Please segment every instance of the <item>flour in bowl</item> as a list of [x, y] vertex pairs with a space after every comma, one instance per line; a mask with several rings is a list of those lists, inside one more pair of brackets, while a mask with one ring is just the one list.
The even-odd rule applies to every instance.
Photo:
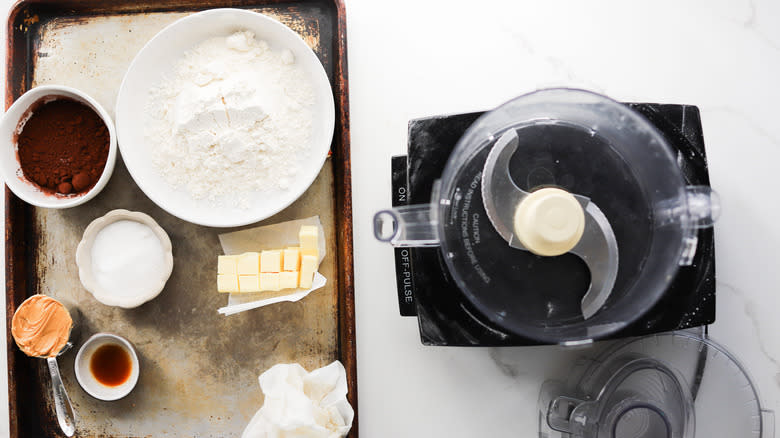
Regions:
[[150, 91], [146, 115], [145, 136], [151, 147], [153, 163], [170, 185], [187, 191], [193, 198], [210, 200], [214, 205], [248, 208], [247, 194], [272, 190], [286, 190], [297, 175], [300, 161], [307, 156], [313, 116], [314, 97], [313, 84], [296, 63], [290, 50], [273, 51], [265, 41], [257, 40], [252, 32], [240, 31], [229, 36], [208, 39], [187, 52], [174, 66], [173, 73]]

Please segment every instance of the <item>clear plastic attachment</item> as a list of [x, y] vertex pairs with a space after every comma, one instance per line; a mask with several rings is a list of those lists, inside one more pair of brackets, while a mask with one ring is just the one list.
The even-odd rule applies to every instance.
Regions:
[[675, 227], [682, 230], [682, 248], [680, 252], [679, 266], [688, 266], [692, 264], [698, 242], [697, 233], [699, 229], [712, 227], [721, 215], [721, 204], [719, 195], [709, 186], [686, 186], [681, 196], [657, 202], [654, 213], [659, 228], [674, 229]]
[[600, 437], [619, 438], [624, 437], [647, 438], [689, 438], [694, 436], [695, 424], [692, 398], [686, 386], [680, 384], [681, 379], [674, 370], [651, 358], [640, 358], [627, 361], [615, 369], [613, 374], [607, 381], [595, 400], [586, 401], [566, 396], [559, 396], [552, 400], [547, 416], [548, 425], [556, 431], [570, 434], [574, 437]]
[[721, 204], [719, 195], [709, 186], [685, 186], [683, 193], [679, 196], [657, 202], [654, 214], [657, 218], [658, 226], [677, 225], [689, 230], [693, 230], [712, 227], [721, 215]]
[[571, 370], [568, 382], [547, 381], [542, 387], [539, 404], [541, 422], [539, 436], [546, 438], [660, 438], [739, 437], [773, 438], [774, 434], [774, 413], [762, 408], [757, 390], [743, 366], [724, 348], [700, 334], [684, 331], [632, 339], [618, 344], [601, 355]]
[[687, 198], [688, 216], [694, 228], [711, 228], [719, 218], [721, 213], [721, 204], [719, 195], [711, 187], [705, 186], [687, 186], [685, 190]]
[[402, 206], [377, 212], [374, 217], [374, 235], [380, 241], [389, 243], [395, 247], [422, 247], [439, 246], [439, 241], [436, 228], [437, 222], [431, 214], [431, 207], [428, 203], [418, 205]]

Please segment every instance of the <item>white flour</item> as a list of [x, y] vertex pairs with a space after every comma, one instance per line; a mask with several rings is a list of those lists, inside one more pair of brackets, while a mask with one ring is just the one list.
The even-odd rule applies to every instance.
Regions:
[[296, 176], [299, 161], [307, 156], [313, 113], [313, 85], [295, 63], [293, 54], [287, 49], [277, 52], [272, 51], [266, 42], [256, 40], [252, 32], [242, 31], [229, 36], [209, 39], [184, 54], [174, 67], [173, 75], [165, 78], [159, 86], [151, 90], [146, 113], [145, 136], [151, 146], [153, 163], [169, 183], [188, 192], [194, 199], [207, 199], [215, 205], [248, 208], [247, 193], [286, 189]]

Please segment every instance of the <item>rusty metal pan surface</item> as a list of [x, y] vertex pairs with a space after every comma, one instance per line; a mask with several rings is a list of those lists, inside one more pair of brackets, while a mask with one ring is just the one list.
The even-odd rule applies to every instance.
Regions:
[[[31, 0], [18, 3], [12, 10], [8, 24], [6, 107], [32, 86], [55, 83], [83, 89], [112, 111], [124, 72], [139, 49], [161, 28], [181, 17], [200, 10], [225, 6], [246, 8], [270, 15], [298, 32], [321, 60], [332, 85], [336, 102], [336, 125], [331, 155], [311, 188], [294, 204], [259, 225], [319, 214], [326, 234], [328, 256], [319, 269], [329, 280], [325, 288], [296, 303], [283, 303], [226, 317], [216, 311], [227, 299], [215, 291], [216, 256], [221, 253], [217, 234], [231, 230], [202, 227], [181, 221], [160, 209], [137, 188], [120, 159], [108, 186], [94, 199], [79, 207], [63, 210], [38, 209], [23, 203], [6, 188], [6, 276], [10, 426], [12, 437], [61, 436], [53, 409], [48, 376], [44, 362], [23, 356], [10, 336], [10, 320], [17, 307], [29, 294], [44, 293], [76, 304], [82, 315], [82, 342], [92, 333], [107, 331], [126, 337], [137, 347], [142, 372], [137, 388], [128, 396], [114, 403], [92, 399], [76, 382], [73, 368], [75, 350], [61, 357], [63, 379], [77, 413], [77, 437], [115, 437], [227, 437], [238, 436], [263, 401], [256, 376], [278, 362], [298, 362], [309, 370], [340, 359], [347, 370], [350, 402], [357, 411], [354, 322], [350, 166], [344, 5], [338, 0], [275, 2], [168, 1], [164, 2], [97, 1], [85, 0], [52, 1]], [[175, 270], [159, 297], [135, 309], [111, 308], [98, 303], [80, 284], [75, 259], [75, 249], [88, 223], [116, 207], [148, 213], [168, 232], [174, 246]], [[349, 437], [358, 437], [356, 417]]]

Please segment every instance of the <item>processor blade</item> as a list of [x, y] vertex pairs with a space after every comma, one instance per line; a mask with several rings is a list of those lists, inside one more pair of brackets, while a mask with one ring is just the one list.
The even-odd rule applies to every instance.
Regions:
[[585, 229], [579, 242], [570, 252], [580, 257], [587, 265], [591, 275], [590, 285], [581, 302], [581, 308], [585, 319], [592, 317], [604, 304], [608, 298], [616, 281], [618, 269], [618, 249], [615, 235], [605, 215], [596, 205], [584, 196], [574, 195], [581, 204], [585, 203]]
[[[586, 264], [591, 274], [591, 282], [581, 302], [582, 316], [586, 319], [591, 317], [601, 308], [608, 298], [616, 280], [618, 268], [618, 250], [615, 235], [608, 220], [601, 210], [588, 197], [572, 194], [584, 211], [584, 229], [578, 242], [568, 251], [580, 257]], [[519, 188], [513, 181], [509, 173], [509, 164], [511, 158], [518, 148], [519, 140], [516, 130], [510, 129], [497, 140], [489, 153], [483, 168], [481, 192], [486, 213], [491, 223], [501, 237], [513, 248], [539, 253], [526, 247], [522, 242], [515, 229], [517, 225], [516, 214], [521, 203], [529, 197], [530, 193]]]
[[510, 159], [518, 147], [519, 140], [515, 129], [511, 129], [500, 137], [491, 150], [486, 160], [483, 170], [481, 187], [483, 202], [488, 218], [500, 236], [509, 243], [510, 247], [526, 250], [514, 232], [513, 217], [516, 209], [520, 202], [527, 197], [528, 193], [516, 186], [509, 175], [509, 163]]

